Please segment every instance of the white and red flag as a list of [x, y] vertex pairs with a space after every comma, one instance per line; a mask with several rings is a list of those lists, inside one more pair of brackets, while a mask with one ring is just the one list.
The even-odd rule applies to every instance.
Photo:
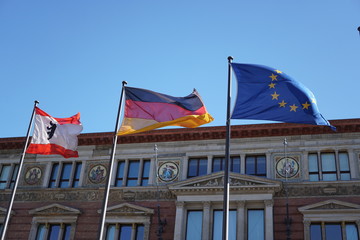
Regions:
[[47, 155], [57, 154], [61, 155], [66, 158], [74, 157], [78, 157], [77, 147], [78, 143], [77, 135], [79, 135], [83, 128], [80, 121], [80, 113], [68, 118], [55, 118], [51, 116], [42, 110], [36, 107], [35, 125], [31, 143], [27, 149], [26, 153], [38, 154]]

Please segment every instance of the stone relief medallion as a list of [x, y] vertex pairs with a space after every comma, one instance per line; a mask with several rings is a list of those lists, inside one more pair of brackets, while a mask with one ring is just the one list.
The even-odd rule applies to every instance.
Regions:
[[179, 174], [179, 168], [177, 163], [168, 161], [167, 162], [159, 163], [158, 172], [158, 180], [162, 181], [163, 182], [171, 182], [177, 179]]
[[107, 175], [107, 171], [106, 167], [100, 164], [97, 164], [90, 169], [88, 177], [91, 182], [97, 184], [101, 183], [105, 179]]
[[276, 164], [276, 169], [277, 177], [284, 178], [294, 178], [298, 177], [299, 169], [299, 165], [298, 161], [295, 158], [289, 157], [286, 158], [284, 157], [278, 160]]
[[41, 178], [42, 174], [42, 172], [40, 168], [38, 167], [33, 167], [29, 169], [28, 169], [25, 174], [25, 182], [30, 185], [32, 185], [38, 183]]

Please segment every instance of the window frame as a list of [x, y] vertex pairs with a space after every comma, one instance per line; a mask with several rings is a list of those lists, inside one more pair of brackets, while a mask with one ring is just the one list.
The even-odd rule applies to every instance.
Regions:
[[[211, 162], [211, 171], [212, 173], [220, 171], [224, 171], [225, 165], [225, 157], [221, 156], [213, 156]], [[241, 160], [240, 156], [230, 156], [229, 168], [230, 172], [239, 173], [241, 173]], [[220, 169], [215, 171], [214, 170], [214, 163], [216, 159], [220, 159]], [[238, 160], [238, 163], [239, 167], [238, 171], [234, 171], [234, 160]]]
[[[245, 174], [253, 176], [264, 177], [266, 178], [267, 176], [267, 160], [266, 155], [258, 154], [254, 155], [246, 155], [245, 158]], [[249, 158], [252, 157], [254, 158], [254, 167], [255, 165], [254, 173], [252, 174], [248, 173], [248, 166], [247, 168], [248, 162], [248, 158]], [[260, 157], [264, 158], [264, 173], [259, 173], [259, 171], [258, 169], [260, 164], [258, 162], [258, 158], [260, 158]]]
[[0, 179], [0, 184], [4, 184], [4, 188], [0, 188], [0, 190], [3, 189], [13, 189], [18, 171], [19, 171], [19, 164], [17, 163], [2, 163], [4, 164], [0, 164], [0, 176], [1, 176], [3, 172], [4, 166], [9, 167], [10, 167], [9, 170], [8, 174], [5, 178], [7, 179], [1, 180]]
[[[208, 164], [208, 158], [206, 157], [192, 157], [188, 159], [187, 174], [187, 179], [200, 176], [203, 176], [207, 174]], [[191, 164], [189, 163], [194, 162], [195, 162], [195, 175], [190, 175], [190, 170]], [[203, 170], [201, 167], [202, 165], [200, 164], [201, 162], [202, 161], [206, 162], [206, 165]], [[201, 168], [202, 172], [205, 168], [205, 173], [203, 174], [199, 174]]]
[[[308, 163], [309, 167], [308, 171], [309, 177], [308, 176], [309, 181], [315, 181], [313, 182], [319, 181], [350, 181], [352, 177], [351, 175], [350, 166], [350, 162], [349, 153], [346, 151], [340, 150], [342, 151], [331, 151], [313, 152], [309, 152], [308, 155]], [[335, 163], [334, 161], [335, 170], [332, 171], [324, 170], [323, 161], [323, 156], [327, 155], [329, 154], [333, 154]], [[347, 169], [343, 169], [342, 166], [341, 161], [343, 161], [343, 158], [339, 157], [343, 154], [346, 154], [347, 158]], [[310, 160], [315, 161], [316, 161], [317, 165], [317, 169], [313, 170], [314, 169], [310, 169]], [[335, 174], [336, 178], [336, 179], [332, 180], [328, 179], [324, 180], [324, 176], [330, 175], [331, 174]], [[314, 179], [310, 179], [313, 178], [310, 176], [314, 176], [316, 175], [318, 180]], [[345, 176], [349, 176], [347, 180]]]
[[[140, 187], [149, 186], [150, 182], [150, 178], [151, 168], [152, 163], [151, 159], [145, 158], [143, 159], [132, 159], [118, 160], [117, 163], [116, 169], [116, 173], [113, 179], [113, 186], [116, 187]], [[137, 173], [137, 177], [133, 176], [129, 177], [129, 171], [132, 163], [138, 163], [138, 167], [136, 171]], [[136, 181], [136, 185], [134, 186], [129, 186], [129, 180]], [[148, 172], [145, 172], [145, 167], [148, 163]], [[121, 166], [122, 170], [122, 174], [121, 172], [119, 172]]]
[[[47, 183], [47, 188], [77, 188], [82, 186], [82, 178], [84, 166], [83, 168], [83, 164], [84, 165], [82, 161], [75, 161], [71, 162], [66, 161], [62, 162], [55, 162], [51, 164], [51, 169]], [[64, 166], [68, 166], [71, 165], [70, 171], [68, 175], [69, 177], [67, 178], [63, 177], [64, 172], [65, 168]], [[67, 186], [61, 186], [62, 183], [66, 183], [67, 181]], [[57, 165], [57, 169], [53, 168]], [[76, 174], [79, 173], [79, 175]]]

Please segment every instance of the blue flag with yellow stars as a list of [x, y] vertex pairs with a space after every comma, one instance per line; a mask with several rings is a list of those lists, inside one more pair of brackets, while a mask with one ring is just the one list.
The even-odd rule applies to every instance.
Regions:
[[299, 82], [296, 81], [281, 71], [265, 66], [249, 64], [230, 63], [235, 74], [238, 84], [237, 97], [231, 118], [234, 119], [244, 119], [267, 120], [278, 121], [292, 123], [320, 125], [326, 125], [330, 127], [334, 130], [335, 129], [321, 114], [318, 109], [317, 103], [314, 95], [309, 89]]

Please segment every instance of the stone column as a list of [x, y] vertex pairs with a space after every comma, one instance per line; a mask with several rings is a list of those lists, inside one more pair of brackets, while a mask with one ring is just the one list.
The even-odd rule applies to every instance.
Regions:
[[265, 205], [265, 239], [268, 240], [272, 240], [274, 239], [273, 230], [274, 232], [273, 225], [273, 200], [266, 200], [264, 201]]
[[185, 228], [183, 227], [184, 223], [185, 208], [185, 203], [183, 202], [176, 202], [176, 212], [175, 223], [174, 236], [174, 240], [181, 240], [183, 239], [183, 235], [185, 231]]
[[241, 155], [240, 153], [240, 172], [241, 174], [245, 174], [245, 161], [246, 155], [242, 153]]
[[271, 171], [273, 168], [271, 166], [271, 153], [266, 153], [266, 177], [269, 178], [274, 178], [274, 177]]
[[237, 239], [240, 240], [245, 240], [245, 235], [246, 231], [245, 226], [245, 203], [247, 202], [243, 201], [237, 201]]
[[211, 206], [210, 202], [203, 202], [203, 216], [202, 233], [202, 238], [203, 240], [207, 240], [210, 239], [210, 231], [212, 230], [211, 226], [210, 215], [211, 217], [210, 210], [210, 206]]
[[304, 225], [304, 240], [310, 240], [310, 229], [311, 221], [307, 220], [306, 220], [303, 221]]

